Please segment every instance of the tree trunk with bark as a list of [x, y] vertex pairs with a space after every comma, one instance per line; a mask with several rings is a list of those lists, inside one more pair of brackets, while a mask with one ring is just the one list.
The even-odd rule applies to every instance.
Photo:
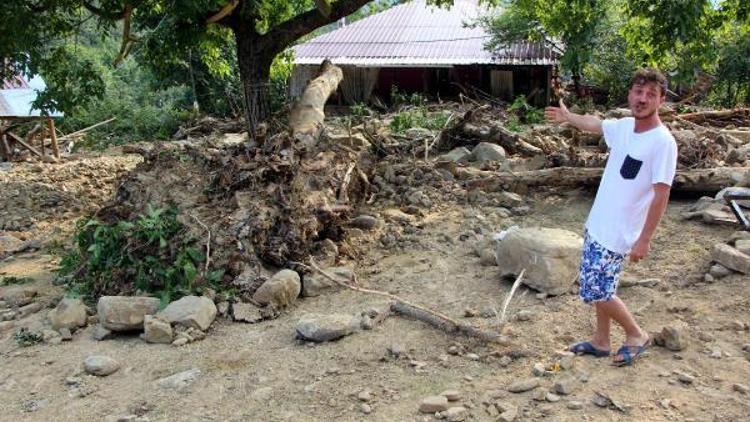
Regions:
[[237, 56], [243, 90], [244, 111], [250, 137], [254, 139], [259, 124], [267, 119], [271, 115], [270, 102], [270, 67], [278, 51], [255, 32], [254, 28], [245, 25], [241, 25], [235, 29], [235, 36], [237, 47]]
[[313, 146], [317, 141], [323, 128], [324, 112], [324, 107], [331, 94], [335, 92], [343, 77], [343, 71], [338, 67], [333, 65], [329, 60], [325, 60], [321, 66], [318, 77], [309, 82], [302, 95], [291, 110], [290, 119], [290, 126], [293, 138], [307, 146]]

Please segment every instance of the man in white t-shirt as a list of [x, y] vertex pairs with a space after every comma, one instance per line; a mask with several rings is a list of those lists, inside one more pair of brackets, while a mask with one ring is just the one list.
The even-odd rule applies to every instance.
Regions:
[[585, 226], [585, 236], [579, 277], [580, 295], [583, 301], [595, 306], [597, 323], [592, 339], [572, 345], [570, 350], [578, 354], [589, 354], [599, 357], [610, 356], [610, 321], [614, 320], [622, 326], [626, 335], [625, 343], [617, 352], [614, 359], [616, 365], [630, 365], [650, 344], [649, 336], [637, 323], [621, 299], [615, 295], [623, 260], [628, 254], [631, 262], [637, 262], [648, 254], [652, 237], [667, 206], [671, 185], [676, 171], [677, 151], [675, 140], [660, 120], [658, 110], [664, 101], [667, 87], [666, 79], [658, 70], [642, 69], [633, 74], [627, 100], [633, 117], [614, 120], [600, 120], [597, 116], [575, 114], [569, 111], [560, 100], [560, 107], [549, 107], [544, 111], [548, 121], [567, 122], [582, 130], [603, 134], [610, 153], [596, 197]]

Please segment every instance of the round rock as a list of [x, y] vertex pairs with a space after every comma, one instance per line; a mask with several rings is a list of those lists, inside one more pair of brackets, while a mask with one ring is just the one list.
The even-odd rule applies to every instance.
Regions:
[[101, 355], [96, 355], [87, 357], [84, 362], [84, 369], [89, 374], [97, 376], [107, 376], [115, 372], [120, 368], [120, 364], [115, 360], [109, 357]]

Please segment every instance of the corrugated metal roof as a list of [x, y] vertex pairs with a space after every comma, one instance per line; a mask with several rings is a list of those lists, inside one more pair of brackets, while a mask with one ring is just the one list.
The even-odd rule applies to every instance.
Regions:
[[[0, 118], [5, 117], [36, 117], [41, 115], [40, 111], [32, 108], [31, 104], [37, 98], [37, 92], [46, 89], [46, 85], [41, 77], [37, 76], [28, 81], [19, 75], [1, 82], [3, 89], [0, 89]], [[54, 111], [49, 115], [52, 117], [60, 117], [64, 114]]]
[[482, 27], [467, 26], [483, 14], [492, 13], [489, 9], [478, 5], [477, 0], [455, 0], [452, 8], [439, 8], [427, 5], [425, 0], [416, 0], [391, 8], [310, 40], [294, 47], [296, 64], [320, 64], [326, 57], [336, 64], [366, 66], [443, 66], [473, 64], [547, 65], [559, 63], [559, 54], [541, 43], [525, 42], [515, 43], [507, 48], [489, 52], [484, 48], [490, 37]]

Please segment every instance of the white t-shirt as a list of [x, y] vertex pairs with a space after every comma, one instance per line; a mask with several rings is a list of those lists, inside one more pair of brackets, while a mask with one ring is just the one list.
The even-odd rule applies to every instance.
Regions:
[[617, 120], [605, 120], [602, 124], [604, 138], [610, 150], [610, 153], [597, 194], [586, 224], [589, 235], [597, 242], [611, 251], [623, 254], [628, 253], [639, 236], [644, 226], [650, 204], [654, 196], [652, 184], [663, 183], [671, 186], [676, 171], [677, 153], [676, 141], [664, 124], [642, 133], [634, 133], [635, 118], [625, 118]]

